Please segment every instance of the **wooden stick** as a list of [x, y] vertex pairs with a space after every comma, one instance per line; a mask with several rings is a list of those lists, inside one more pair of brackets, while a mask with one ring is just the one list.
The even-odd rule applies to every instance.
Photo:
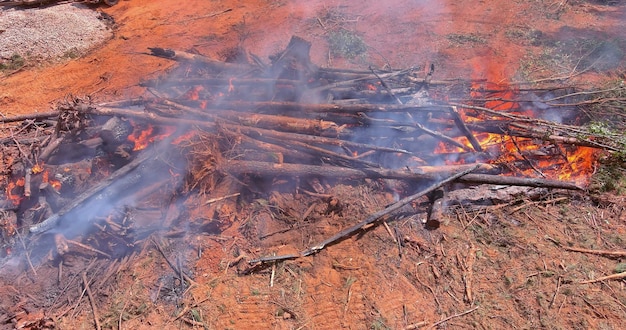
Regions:
[[[257, 151], [263, 152], [268, 155], [278, 159], [291, 159], [291, 162], [308, 163], [313, 163], [316, 159], [314, 156], [296, 149], [283, 147], [275, 144], [262, 141], [255, 139], [243, 134], [231, 131], [222, 127], [220, 127], [225, 129], [220, 130], [220, 134], [224, 134], [235, 141], [241, 141], [240, 145], [242, 149], [251, 148]], [[284, 161], [278, 161], [278, 163], [282, 163]]]
[[587, 284], [594, 283], [606, 280], [617, 279], [622, 279], [626, 278], [626, 272], [622, 272], [620, 273], [604, 276], [599, 278], [577, 282], [580, 284]]
[[441, 320], [432, 324], [429, 328], [429, 329], [433, 329], [437, 327], [437, 326], [446, 322], [454, 318], [460, 317], [470, 313], [478, 309], [481, 306], [475, 306], [475, 307], [460, 313], [452, 315]]
[[542, 179], [540, 178], [532, 178], [490, 175], [486, 174], [469, 174], [459, 179], [459, 181], [467, 183], [492, 184], [503, 185], [525, 186], [543, 188], [551, 188], [573, 190], [583, 190], [583, 188], [572, 182]]
[[450, 107], [450, 112], [452, 116], [455, 123], [461, 131], [467, 138], [473, 147], [475, 151], [480, 152], [484, 151], [480, 144], [476, 138], [468, 128], [465, 124], [457, 110], [456, 106]]
[[25, 115], [18, 115], [10, 117], [0, 116], [0, 123], [18, 122], [19, 121], [29, 120], [46, 119], [55, 117], [59, 115], [59, 111], [50, 111], [52, 112], [47, 112]]
[[251, 161], [246, 161], [230, 160], [219, 165], [218, 169], [234, 175], [247, 174], [274, 176], [320, 176], [330, 178], [358, 179], [373, 178], [401, 179], [410, 180], [430, 180], [435, 179], [439, 176], [451, 175], [450, 173], [456, 171], [461, 171], [476, 167], [482, 170], [488, 170], [493, 168], [489, 165], [485, 164], [469, 164], [449, 166], [443, 166], [438, 171], [435, 167], [427, 166], [414, 168], [411, 172], [382, 169], [356, 169], [337, 166], [296, 164], [284, 163], [275, 163]]
[[196, 284], [196, 282], [188, 275], [183, 271], [182, 267], [179, 269], [172, 263], [166, 255], [161, 246], [154, 237], [152, 237], [152, 241], [158, 251], [165, 260], [166, 262], [174, 272], [175, 274], [179, 274], [180, 273], [182, 278], [181, 282], [187, 281], [188, 282], [190, 286]]
[[[453, 145], [462, 149], [466, 151], [471, 151], [468, 147], [461, 143], [443, 134], [431, 130], [416, 122], [413, 122], [413, 126], [414, 125], [421, 130], [430, 135], [443, 141]], [[470, 136], [474, 137], [472, 136], [470, 132]]]
[[72, 244], [85, 249], [91, 251], [95, 253], [100, 254], [110, 259], [112, 259], [112, 257], [111, 255], [99, 250], [89, 246], [81, 243], [77, 241], [71, 240], [66, 240], [67, 243]]
[[243, 112], [230, 110], [213, 109], [207, 112], [201, 112], [196, 109], [182, 105], [173, 101], [163, 100], [164, 104], [175, 107], [182, 110], [188, 111], [196, 115], [214, 120], [222, 119], [226, 119], [245, 126], [261, 127], [262, 128], [310, 134], [317, 134], [326, 133], [335, 136], [341, 135], [343, 129], [333, 122], [322, 120], [265, 114]]
[[448, 113], [450, 106], [445, 104], [437, 105], [436, 104], [423, 106], [409, 105], [387, 104], [351, 104], [347, 105], [331, 104], [317, 104], [309, 103], [264, 101], [257, 102], [239, 101], [222, 102], [219, 106], [234, 110], [241, 109], [246, 109], [250, 111], [267, 110], [273, 110], [277, 112], [299, 112], [303, 111], [317, 113], [325, 113], [329, 112], [336, 113], [382, 112], [431, 112]]
[[31, 168], [29, 168], [24, 172], [26, 172], [24, 178], [24, 191], [23, 196], [28, 198], [29, 197], [30, 197], [32, 192], [31, 190], [31, 186], [32, 172]]
[[393, 97], [397, 104], [402, 105], [403, 105], [403, 103], [395, 94], [391, 89], [386, 83], [382, 77], [376, 73], [374, 69], [370, 66], [369, 68], [372, 73], [379, 80], [381, 84], [389, 94], [390, 95]]
[[39, 160], [47, 161], [48, 159], [51, 155], [59, 146], [63, 141], [64, 139], [64, 135], [53, 140], [44, 148], [39, 156]]
[[204, 202], [204, 205], [206, 205], [223, 200], [230, 198], [239, 196], [241, 194], [239, 193], [235, 193], [231, 194], [217, 198], [212, 198]]
[[206, 18], [214, 17], [232, 11], [232, 8], [228, 8], [226, 9], [208, 14], [203, 15], [194, 17], [184, 20], [180, 21], [181, 23], [196, 20]]
[[[334, 82], [306, 91], [313, 94], [328, 90], [337, 87], [350, 86], [357, 82], [367, 80], [373, 80], [377, 79], [376, 75], [372, 75], [366, 76], [359, 78], [337, 82]], [[402, 70], [394, 72], [386, 73], [379, 75], [378, 79], [383, 78], [388, 78], [408, 73], [414, 70], [414, 68], [410, 68], [408, 69]]]
[[84, 289], [85, 289], [91, 304], [95, 325], [96, 330], [100, 330], [101, 328], [98, 312], [93, 295], [89, 286], [89, 283], [86, 276], [86, 272], [82, 272], [82, 277]]
[[[431, 166], [419, 167], [412, 171], [406, 171], [370, 168], [366, 169], [357, 169], [335, 166], [324, 166], [284, 163], [280, 164], [274, 163], [250, 161], [239, 161], [233, 160], [221, 164], [219, 169], [223, 171], [234, 175], [251, 174], [273, 176], [304, 176], [308, 175], [335, 178], [351, 179], [380, 178], [410, 180], [436, 180], [442, 176], [449, 174], [450, 169], [461, 169], [474, 166], [473, 164], [459, 165], [450, 168], [444, 167], [438, 171], [434, 171]], [[524, 186], [576, 190], [583, 190], [574, 183], [536, 178], [511, 177], [499, 175], [479, 174], [468, 174], [461, 177], [459, 181], [475, 184], [490, 184]], [[492, 169], [492, 165], [479, 164], [479, 169], [486, 170]], [[427, 171], [420, 171], [421, 167]]]
[[574, 247], [570, 247], [562, 246], [563, 249], [576, 252], [592, 254], [608, 256], [615, 257], [626, 257], [626, 251], [622, 251], [600, 250], [593, 250], [581, 248]]
[[414, 200], [424, 195], [473, 171], [479, 167], [474, 165], [474, 167], [455, 174], [445, 179], [433, 184], [425, 189], [413, 195], [406, 197], [384, 209], [371, 215], [367, 218], [359, 223], [341, 231], [335, 235], [319, 243], [308, 249], [303, 251], [296, 255], [289, 255], [270, 257], [271, 259], [264, 258], [252, 260], [251, 259], [250, 264], [261, 263], [269, 261], [278, 261], [313, 255], [319, 252], [329, 245], [335, 244], [351, 236], [357, 232], [374, 223], [405, 206]]
[[470, 242], [470, 248], [467, 255], [463, 271], [463, 277], [465, 284], [466, 293], [465, 297], [467, 302], [472, 305], [474, 300], [473, 295], [473, 288], [472, 284], [473, 272], [473, 268], [476, 258], [476, 248], [474, 244]]
[[421, 321], [421, 322], [414, 323], [406, 326], [403, 330], [412, 330], [419, 329], [424, 326], [428, 324], [429, 323], [425, 321]]
[[[340, 162], [344, 161], [352, 164], [356, 166], [360, 165], [366, 167], [379, 168], [380, 165], [368, 161], [362, 160], [357, 157], [348, 156], [331, 151], [321, 147], [313, 146], [313, 145], [297, 141], [286, 142], [286, 145], [301, 150], [308, 150], [314, 154], [321, 155], [334, 161]], [[272, 139], [276, 143], [282, 142], [278, 139]]]

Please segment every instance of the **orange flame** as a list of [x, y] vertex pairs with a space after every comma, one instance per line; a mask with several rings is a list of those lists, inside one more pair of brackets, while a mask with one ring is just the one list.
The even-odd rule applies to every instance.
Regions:
[[133, 151], [137, 151], [142, 150], [149, 146], [153, 142], [162, 140], [167, 137], [171, 135], [175, 130], [175, 128], [171, 126], [163, 126], [158, 128], [160, 132], [156, 132], [154, 126], [150, 124], [145, 126], [137, 125], [131, 121], [131, 123], [134, 127], [134, 129], [127, 139], [135, 144], [134, 145]]
[[593, 172], [594, 164], [598, 158], [599, 152], [593, 148], [587, 147], [579, 147], [572, 153], [567, 156], [567, 168], [560, 172], [558, 178], [560, 180], [566, 180], [575, 181], [580, 184], [586, 184], [589, 177]]
[[140, 130], [135, 129], [128, 138], [129, 141], [134, 143], [133, 151], [137, 151], [145, 149], [153, 140], [151, 140], [151, 136], [155, 128], [151, 125], [148, 125], [147, 129]]
[[194, 130], [178, 137], [172, 141], [172, 145], [173, 144], [177, 145], [184, 141], [188, 141], [198, 134], [198, 132]]
[[14, 182], [9, 182], [6, 188], [5, 192], [7, 199], [11, 201], [14, 205], [19, 205], [20, 203], [23, 198], [23, 197], [19, 195], [22, 193], [15, 193], [13, 190], [18, 187], [24, 187], [25, 182], [25, 178], [23, 177], [21, 178], [20, 178]]
[[[481, 147], [491, 155], [497, 155], [497, 159], [489, 162], [493, 164], [500, 164], [512, 170], [511, 175], [519, 174], [527, 176], [544, 176], [549, 179], [554, 179], [572, 181], [582, 185], [586, 184], [589, 177], [592, 173], [594, 164], [598, 157], [598, 151], [588, 147], [568, 147], [565, 152], [558, 149], [563, 147], [556, 146], [558, 152], [554, 152], [555, 146], [549, 144], [545, 145], [535, 139], [519, 137], [513, 137], [490, 133], [476, 133], [475, 136]], [[518, 92], [502, 84], [486, 83], [473, 83], [470, 94], [473, 100], [483, 107], [512, 114], [532, 117], [532, 109], [523, 109], [518, 102], [514, 101]], [[457, 109], [463, 121], [472, 122], [490, 119], [488, 114], [467, 109]], [[463, 152], [463, 149], [440, 142], [434, 153], [456, 153]], [[462, 144], [471, 148], [469, 141], [464, 136], [455, 139]], [[552, 148], [552, 152], [545, 153], [545, 149]], [[448, 164], [454, 161], [447, 161]]]
[[49, 171], [47, 170], [45, 170], [42, 175], [42, 182], [45, 183], [49, 183], [55, 190], [59, 191], [61, 188], [61, 182], [57, 180], [49, 179]]
[[[519, 174], [531, 177], [536, 176], [540, 173], [548, 179], [556, 179], [566, 181], [572, 181], [580, 185], [585, 185], [593, 171], [594, 164], [600, 152], [590, 147], [574, 147], [563, 157], [553, 152], [544, 156], [540, 156], [545, 153], [541, 150], [544, 146], [531, 138], [518, 138], [490, 133], [480, 133], [475, 135], [482, 148], [490, 154], [497, 155], [496, 159], [487, 162], [494, 164], [500, 164], [516, 172], [507, 174], [512, 175]], [[435, 153], [455, 153], [464, 152], [461, 148], [449, 146], [440, 141]], [[458, 141], [471, 148], [469, 141], [465, 138], [459, 138]], [[446, 161], [448, 165], [463, 163], [463, 159], [459, 161]], [[520, 163], [527, 164], [521, 168], [515, 165]], [[536, 156], [524, 157], [532, 154]]]
[[32, 167], [31, 172], [32, 170], [32, 174], [37, 174], [42, 172], [43, 170], [44, 172], [43, 164], [36, 164]]

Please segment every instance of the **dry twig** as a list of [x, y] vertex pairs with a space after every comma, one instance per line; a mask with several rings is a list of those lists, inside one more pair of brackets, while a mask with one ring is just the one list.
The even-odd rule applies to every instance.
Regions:
[[98, 312], [93, 295], [89, 286], [89, 283], [86, 276], [86, 272], [82, 272], [82, 277], [84, 288], [89, 298], [92, 309], [95, 325], [96, 330], [100, 330], [101, 328]]
[[472, 312], [479, 308], [479, 306], [477, 306], [473, 308], [457, 314], [452, 315], [432, 324], [429, 328], [429, 329], [433, 329], [437, 327], [437, 326], [446, 322], [454, 318], [457, 318], [463, 316]]
[[600, 255], [614, 257], [626, 257], [626, 251], [621, 251], [599, 250], [593, 250], [581, 248], [571, 247], [562, 246], [563, 249], [570, 251], [584, 253]]
[[626, 279], [626, 272], [620, 272], [622, 273], [618, 273], [605, 276], [594, 279], [577, 282], [580, 284], [587, 284], [599, 282], [606, 280], [611, 280], [615, 279], [617, 280]]

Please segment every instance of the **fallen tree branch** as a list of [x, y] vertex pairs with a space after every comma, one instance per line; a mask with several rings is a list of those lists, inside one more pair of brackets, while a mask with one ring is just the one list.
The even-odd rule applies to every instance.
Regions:
[[51, 118], [55, 117], [59, 115], [59, 111], [49, 111], [51, 112], [35, 113], [36, 114], [20, 115], [12, 116], [10, 117], [0, 116], [0, 123], [5, 123], [22, 121], [29, 120], [35, 120]]
[[[337, 166], [323, 166], [299, 164], [259, 162], [255, 161], [239, 161], [233, 160], [221, 164], [219, 169], [233, 175], [249, 174], [267, 176], [318, 176], [330, 178], [339, 178], [355, 180], [369, 178], [379, 178], [409, 180], [437, 180], [446, 175], [450, 175], [450, 169], [462, 170], [464, 165], [470, 167], [476, 166], [482, 170], [493, 170], [493, 166], [486, 164], [479, 164], [455, 165], [451, 167], [432, 167], [428, 166], [415, 168], [411, 171], [392, 170], [375, 168], [361, 169], [355, 169]], [[458, 181], [474, 184], [487, 184], [508, 185], [577, 190], [582, 190], [575, 183], [537, 178], [511, 177], [499, 175], [481, 174], [475, 174], [471, 173], [460, 177]]]

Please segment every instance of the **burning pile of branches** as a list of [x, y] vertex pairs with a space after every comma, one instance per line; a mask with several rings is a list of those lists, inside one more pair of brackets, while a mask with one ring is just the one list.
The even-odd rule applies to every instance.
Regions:
[[[50, 113], [1, 119], [5, 123], [20, 122], [3, 141], [4, 197], [0, 204], [6, 254], [18, 229], [34, 234], [53, 233], [58, 251], [60, 237], [72, 240], [98, 228], [96, 238], [89, 241], [94, 254], [112, 257], [120, 255], [126, 247], [173, 222], [181, 213], [161, 208], [179, 197], [198, 192], [212, 199], [235, 197], [245, 191], [255, 194], [283, 179], [311, 196], [324, 196], [327, 184], [339, 181], [361, 182], [366, 179], [381, 180], [396, 197], [396, 202], [355, 225], [297, 255], [284, 256], [279, 259], [308, 255], [389, 215], [423, 195], [444, 197], [441, 187], [454, 181], [468, 185], [491, 184], [581, 190], [592, 171], [599, 150], [616, 150], [611, 142], [584, 129], [575, 103], [581, 96], [570, 88], [522, 89], [473, 80], [435, 80], [435, 66], [397, 70], [350, 70], [318, 67], [309, 61], [310, 43], [294, 36], [285, 50], [271, 58], [271, 65], [243, 50], [229, 62], [218, 61], [197, 54], [152, 47], [149, 54], [182, 62], [179, 67], [165, 77], [144, 82], [148, 97], [96, 104], [87, 99], [74, 98]], [[128, 213], [124, 205], [148, 205], [140, 215]], [[229, 225], [227, 219], [216, 224], [217, 228]]]

